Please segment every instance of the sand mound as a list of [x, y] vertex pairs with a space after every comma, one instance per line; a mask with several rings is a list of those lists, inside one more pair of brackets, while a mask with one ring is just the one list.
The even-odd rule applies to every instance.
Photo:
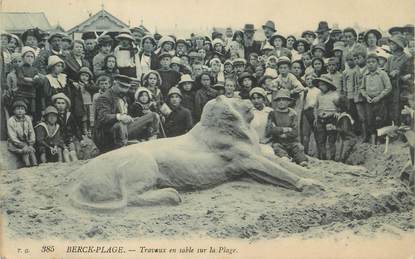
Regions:
[[312, 170], [306, 177], [314, 178], [326, 185], [326, 191], [316, 194], [301, 193], [268, 185], [261, 184], [248, 179], [227, 183], [212, 189], [182, 194], [182, 204], [174, 207], [129, 207], [121, 211], [97, 214], [72, 208], [68, 203], [66, 187], [76, 180], [73, 171], [86, 161], [69, 164], [48, 164], [33, 168], [4, 172], [0, 179], [1, 188], [0, 206], [7, 228], [6, 235], [11, 238], [31, 238], [84, 239], [88, 238], [101, 239], [114, 239], [146, 237], [172, 237], [176, 238], [193, 236], [200, 237], [227, 238], [268, 239], [282, 236], [299, 235], [311, 237], [352, 229], [356, 233], [372, 233], [378, 231], [413, 231], [415, 225], [413, 217], [414, 205], [413, 196], [399, 179], [399, 173], [409, 158], [407, 151], [401, 144], [393, 144], [389, 155], [384, 155], [382, 146], [359, 145], [356, 151], [349, 159], [355, 166], [346, 165], [329, 161], [312, 160], [311, 164]]

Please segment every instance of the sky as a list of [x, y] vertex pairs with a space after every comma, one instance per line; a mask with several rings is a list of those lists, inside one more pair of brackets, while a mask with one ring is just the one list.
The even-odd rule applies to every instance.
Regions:
[[401, 0], [397, 1], [389, 0], [311, 0], [307, 1], [291, 0], [169, 0], [52, 0], [0, 0], [1, 10], [7, 12], [44, 12], [52, 25], [60, 24], [63, 28], [67, 30], [87, 19], [89, 13], [94, 14], [101, 9], [102, 3], [105, 9], [126, 23], [135, 26], [140, 24], [142, 19], [144, 24], [151, 32], [157, 28], [159, 32], [176, 30], [194, 30], [210, 28], [214, 26], [221, 27], [230, 26], [235, 29], [241, 29], [245, 23], [252, 23], [259, 29], [266, 20], [273, 20], [276, 24], [278, 31], [284, 34], [299, 32], [308, 29], [316, 30], [319, 20], [328, 20], [329, 25], [338, 24], [340, 28], [358, 25], [367, 28], [382, 28], [386, 30], [395, 25], [404, 25], [410, 23], [415, 23], [415, 0]]

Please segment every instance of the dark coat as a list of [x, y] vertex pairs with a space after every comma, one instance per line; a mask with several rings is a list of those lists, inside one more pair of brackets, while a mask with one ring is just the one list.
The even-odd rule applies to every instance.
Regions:
[[78, 141], [82, 140], [82, 132], [80, 127], [75, 118], [71, 112], [66, 112], [58, 115], [58, 123], [60, 126], [62, 134], [63, 141], [67, 146], [75, 140], [75, 137]]
[[119, 122], [116, 117], [117, 113], [121, 113], [117, 104], [119, 98], [111, 88], [105, 92], [96, 100], [95, 113], [94, 115], [95, 119], [94, 137], [94, 141], [98, 148], [102, 150], [109, 150], [114, 147], [114, 143], [113, 139], [111, 135], [111, 129], [115, 123]]
[[87, 67], [91, 69], [90, 64], [85, 58], [82, 58], [81, 60], [82, 66], [76, 61], [75, 57], [72, 52], [70, 54], [66, 56], [64, 60], [65, 64], [65, 66], [64, 73], [67, 74], [68, 79], [75, 81], [77, 81], [79, 78], [79, 71], [81, 68], [82, 67]]
[[254, 40], [252, 45], [250, 46], [244, 46], [245, 54], [245, 58], [248, 59], [249, 55], [249, 54], [254, 53], [260, 54], [261, 46], [261, 42], [259, 41]]
[[169, 137], [173, 137], [185, 134], [187, 132], [193, 127], [193, 123], [192, 116], [190, 110], [187, 109], [181, 106], [178, 107], [173, 109], [172, 108], [172, 112], [166, 119], [165, 124], [165, 128], [166, 136]]

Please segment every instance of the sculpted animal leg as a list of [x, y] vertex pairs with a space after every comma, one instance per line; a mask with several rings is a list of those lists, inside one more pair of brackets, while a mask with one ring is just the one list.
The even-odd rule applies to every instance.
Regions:
[[309, 179], [304, 178], [300, 177], [293, 173], [276, 163], [270, 160], [265, 157], [259, 156], [253, 156], [249, 162], [252, 165], [251, 170], [248, 170], [248, 174], [253, 178], [257, 180], [264, 181], [271, 184], [299, 191], [310, 190], [314, 191], [323, 189], [321, 185]]
[[130, 194], [128, 198], [128, 206], [144, 206], [165, 205], [178, 205], [181, 201], [179, 194], [175, 189], [171, 188], [162, 188], [164, 189], [151, 190], [141, 194]]
[[127, 198], [126, 189], [121, 174], [115, 174], [111, 177], [105, 176], [101, 177], [94, 182], [90, 181], [81, 182], [80, 184], [76, 185], [72, 192], [70, 196], [70, 201], [73, 206], [83, 209], [86, 209], [94, 211], [108, 211], [120, 209], [126, 207], [127, 203]]

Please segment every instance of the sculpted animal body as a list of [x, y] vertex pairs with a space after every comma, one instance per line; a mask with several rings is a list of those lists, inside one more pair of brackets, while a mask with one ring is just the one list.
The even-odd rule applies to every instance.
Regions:
[[83, 208], [108, 210], [121, 208], [127, 206], [139, 206], [169, 204], [177, 204], [181, 201], [178, 191], [198, 190], [215, 186], [228, 181], [247, 176], [271, 184], [301, 191], [305, 188], [319, 186], [310, 180], [300, 177], [289, 171], [298, 170], [298, 166], [289, 164], [281, 165], [277, 157], [272, 157], [262, 154], [256, 132], [250, 129], [249, 124], [253, 117], [251, 110], [252, 106], [251, 102], [225, 98], [221, 96], [207, 103], [203, 110], [201, 121], [188, 133], [180, 137], [160, 139], [128, 146], [102, 155], [92, 160], [77, 171], [79, 180], [73, 188], [70, 197], [73, 205]]

